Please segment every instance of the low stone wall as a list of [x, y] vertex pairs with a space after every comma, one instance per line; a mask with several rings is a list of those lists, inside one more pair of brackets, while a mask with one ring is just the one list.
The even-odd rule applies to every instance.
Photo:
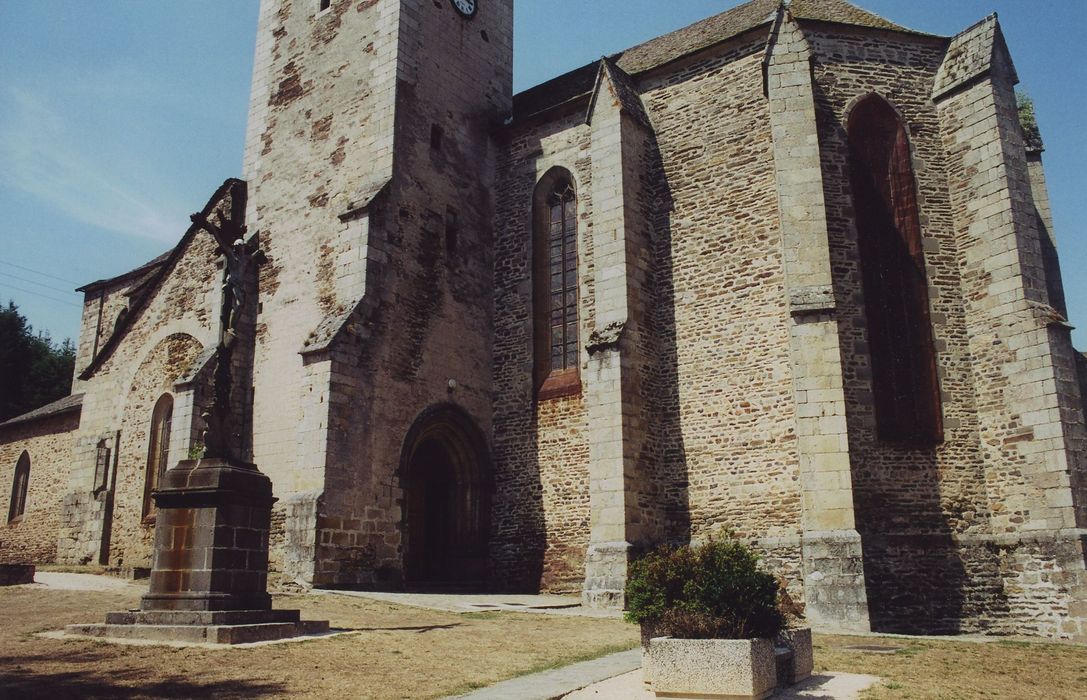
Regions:
[[33, 583], [35, 572], [35, 566], [30, 564], [0, 564], [0, 586], [5, 586], [27, 584]]

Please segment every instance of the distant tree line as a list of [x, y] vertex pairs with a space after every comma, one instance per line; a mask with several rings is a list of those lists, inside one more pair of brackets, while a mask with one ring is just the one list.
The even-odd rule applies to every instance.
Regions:
[[71, 389], [75, 358], [75, 347], [69, 338], [55, 345], [47, 332], [35, 333], [25, 317], [20, 314], [15, 303], [10, 301], [5, 309], [0, 305], [0, 422], [27, 412], [68, 395]]

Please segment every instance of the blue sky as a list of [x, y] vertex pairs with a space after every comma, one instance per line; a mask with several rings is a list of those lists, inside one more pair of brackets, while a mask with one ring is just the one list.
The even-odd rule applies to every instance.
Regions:
[[[188, 214], [199, 209], [222, 180], [240, 173], [258, 0], [0, 0], [0, 271], [0, 300], [13, 299], [34, 326], [58, 339], [78, 336], [80, 295], [71, 292], [74, 287], [133, 268], [169, 248], [186, 229]], [[1077, 274], [1087, 267], [1087, 214], [1078, 204], [1086, 189], [1087, 144], [1078, 125], [1087, 110], [1087, 49], [1079, 36], [1087, 21], [1087, 2], [1074, 0], [861, 0], [858, 4], [902, 25], [937, 34], [952, 35], [993, 11], [998, 12], [1023, 85], [1034, 99], [1047, 149], [1045, 159], [1072, 322], [1087, 326], [1087, 278]], [[735, 0], [516, 0], [515, 83], [519, 90], [614, 52], [734, 6]], [[1087, 348], [1087, 327], [1073, 334], [1079, 348]]]

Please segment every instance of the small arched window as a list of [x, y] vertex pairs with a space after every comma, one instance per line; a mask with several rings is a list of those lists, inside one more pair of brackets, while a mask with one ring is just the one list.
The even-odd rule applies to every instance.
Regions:
[[28, 489], [30, 469], [30, 458], [28, 452], [24, 451], [18, 459], [14, 474], [9, 509], [8, 522], [13, 522], [21, 519], [25, 512], [26, 501]]
[[534, 377], [539, 399], [544, 399], [577, 393], [580, 389], [579, 366], [580, 360], [578, 318], [578, 258], [577, 199], [572, 176], [565, 169], [555, 168], [548, 172], [537, 185], [533, 202], [533, 253]]
[[941, 401], [929, 309], [928, 284], [923, 253], [916, 187], [907, 132], [896, 111], [882, 98], [872, 95], [859, 102], [850, 115], [848, 126], [851, 176], [859, 242], [877, 429], [881, 440], [916, 445], [933, 445], [943, 440]]
[[143, 513], [145, 518], [151, 516], [155, 511], [152, 495], [153, 491], [157, 489], [164, 476], [169, 464], [169, 448], [172, 420], [173, 400], [171, 394], [164, 394], [157, 402], [154, 408], [151, 421], [146, 472]]

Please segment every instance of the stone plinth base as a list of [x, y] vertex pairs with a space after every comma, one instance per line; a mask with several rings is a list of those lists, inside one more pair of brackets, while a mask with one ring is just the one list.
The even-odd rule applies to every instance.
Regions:
[[803, 534], [801, 542], [807, 619], [815, 629], [828, 632], [870, 632], [870, 626], [861, 539], [856, 530], [810, 531]]
[[610, 542], [608, 543], [593, 543], [589, 545], [586, 555], [586, 573], [582, 597], [584, 606], [588, 608], [622, 610], [625, 606], [625, 588], [632, 547], [628, 542]]
[[157, 508], [154, 557], [149, 593], [141, 600], [141, 609], [149, 611], [270, 610], [272, 601], [266, 591], [271, 507], [274, 501], [270, 479], [253, 466], [220, 459], [185, 460], [165, 473], [161, 486], [153, 493]]
[[35, 566], [30, 564], [0, 564], [0, 586], [18, 585], [34, 583]]
[[807, 628], [786, 630], [775, 643], [775, 657], [777, 668], [777, 684], [779, 688], [785, 688], [803, 681], [810, 677], [814, 667], [812, 637], [811, 630]]
[[322, 634], [329, 632], [329, 623], [325, 621], [301, 621], [298, 610], [243, 610], [239, 611], [152, 611], [107, 613], [106, 624], [69, 625], [65, 629], [67, 634], [115, 640], [180, 643], [242, 644], [286, 639], [294, 637]]

